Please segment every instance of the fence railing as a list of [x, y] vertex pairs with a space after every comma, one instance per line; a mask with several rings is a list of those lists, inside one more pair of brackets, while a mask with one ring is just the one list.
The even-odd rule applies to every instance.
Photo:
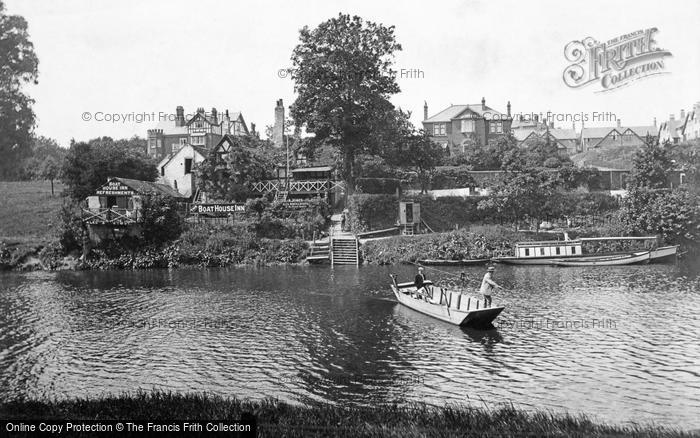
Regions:
[[111, 224], [124, 225], [136, 223], [140, 220], [138, 209], [130, 209], [111, 207], [113, 208], [82, 208], [82, 220], [87, 223], [92, 224]]
[[258, 182], [253, 184], [253, 190], [262, 193], [266, 193], [275, 192], [283, 190], [290, 192], [325, 192], [337, 190], [342, 190], [344, 187], [344, 181], [318, 180], [308, 180], [306, 181], [290, 181], [288, 190], [285, 186], [284, 182], [278, 181], [266, 181]]

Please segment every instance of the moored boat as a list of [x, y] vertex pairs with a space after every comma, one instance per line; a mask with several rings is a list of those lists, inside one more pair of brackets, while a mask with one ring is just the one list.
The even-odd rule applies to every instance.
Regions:
[[576, 259], [568, 259], [552, 260], [550, 264], [563, 267], [576, 267], [599, 266], [606, 266], [627, 265], [644, 263], [648, 263], [650, 259], [650, 251], [637, 252], [637, 253], [606, 256], [588, 257], [584, 257]]
[[669, 246], [657, 248], [650, 251], [650, 262], [654, 263], [655, 262], [663, 262], [668, 260], [677, 256], [678, 248], [677, 244], [676, 246]]
[[482, 265], [488, 263], [490, 259], [466, 259], [456, 260], [434, 259], [426, 259], [422, 260], [418, 260], [417, 263], [421, 265], [432, 266], [463, 266]]
[[391, 274], [392, 282], [391, 288], [400, 303], [414, 310], [447, 322], [461, 326], [468, 326], [477, 328], [488, 327], [497, 316], [503, 311], [505, 307], [484, 307], [478, 298], [465, 295], [458, 291], [449, 291], [441, 287], [434, 286], [430, 281], [425, 281], [424, 293], [419, 293], [413, 282], [403, 283], [397, 283], [395, 274]]

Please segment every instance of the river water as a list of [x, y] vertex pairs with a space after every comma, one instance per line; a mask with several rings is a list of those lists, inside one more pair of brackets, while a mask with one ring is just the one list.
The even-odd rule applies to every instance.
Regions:
[[[455, 402], [483, 406], [511, 403], [523, 409], [584, 412], [599, 420], [613, 423], [650, 422], [693, 429], [700, 427], [700, 282], [697, 260], [683, 264], [588, 268], [519, 267], [498, 266], [495, 279], [513, 291], [500, 293], [493, 299], [508, 306], [492, 330], [482, 331], [459, 328], [415, 312], [396, 303], [388, 286], [391, 271], [408, 281], [415, 273], [411, 266], [330, 268], [313, 266], [200, 270], [113, 272], [39, 272], [0, 274], [0, 399], [93, 396], [154, 389], [207, 392], [253, 398], [272, 397], [295, 403], [375, 404], [420, 401], [438, 405]], [[459, 268], [426, 271], [433, 280], [446, 280]], [[484, 267], [464, 268], [476, 288]]]

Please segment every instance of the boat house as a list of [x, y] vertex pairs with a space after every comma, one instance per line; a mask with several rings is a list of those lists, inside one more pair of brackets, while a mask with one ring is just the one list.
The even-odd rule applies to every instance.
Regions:
[[119, 237], [126, 234], [133, 235], [139, 235], [141, 230], [139, 225], [142, 220], [142, 210], [145, 200], [156, 195], [174, 198], [185, 206], [188, 198], [169, 186], [164, 184], [116, 177], [110, 177], [105, 184], [96, 190], [95, 194], [87, 197], [85, 205], [82, 210], [82, 218], [88, 229], [93, 240], [98, 240], [108, 237]]
[[522, 242], [516, 243], [515, 248], [515, 257], [520, 258], [554, 257], [561, 256], [580, 256], [582, 253], [582, 242], [579, 240], [564, 240], [562, 241], [544, 241]]
[[332, 206], [342, 200], [344, 195], [344, 182], [336, 180], [333, 166], [304, 167], [292, 169], [287, 179], [284, 167], [280, 166], [277, 170], [277, 178], [253, 184], [253, 191], [263, 194], [273, 193], [276, 200], [281, 200], [292, 206], [296, 205], [303, 206], [309, 199], [320, 198], [325, 200]]

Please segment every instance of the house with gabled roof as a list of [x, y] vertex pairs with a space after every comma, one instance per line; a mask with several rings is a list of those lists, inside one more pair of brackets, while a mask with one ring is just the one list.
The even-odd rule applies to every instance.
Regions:
[[682, 141], [686, 141], [700, 139], [700, 102], [698, 102], [693, 106], [693, 110], [689, 112], [686, 119], [682, 129]]
[[454, 153], [463, 153], [467, 147], [475, 144], [485, 146], [490, 140], [500, 138], [509, 135], [512, 121], [510, 101], [507, 105], [507, 113], [500, 112], [486, 105], [486, 101], [483, 97], [480, 104], [452, 105], [429, 118], [427, 101], [424, 106], [424, 113], [423, 128], [433, 141], [442, 146], [444, 150]]
[[[148, 130], [147, 147], [147, 152], [149, 156], [159, 159], [170, 156], [187, 144], [211, 149], [216, 145], [222, 136], [226, 134], [237, 135], [246, 135], [250, 133], [241, 112], [230, 113], [227, 109], [221, 116], [214, 107], [208, 114], [203, 108], [199, 108], [195, 114], [186, 116], [182, 106], [178, 106], [174, 117], [169, 116], [160, 121], [155, 128]], [[251, 130], [255, 129], [252, 124]]]
[[582, 152], [597, 148], [610, 146], [639, 147], [643, 146], [648, 140], [655, 143], [658, 138], [658, 129], [656, 125], [640, 126], [633, 126], [623, 127], [619, 119], [616, 127], [593, 127], [589, 128], [583, 127], [580, 136], [580, 148]]
[[158, 163], [157, 168], [159, 173], [158, 182], [169, 186], [176, 190], [182, 195], [188, 197], [192, 197], [196, 186], [193, 171], [196, 164], [204, 161], [209, 153], [206, 148], [187, 144], [174, 153], [164, 158]]

